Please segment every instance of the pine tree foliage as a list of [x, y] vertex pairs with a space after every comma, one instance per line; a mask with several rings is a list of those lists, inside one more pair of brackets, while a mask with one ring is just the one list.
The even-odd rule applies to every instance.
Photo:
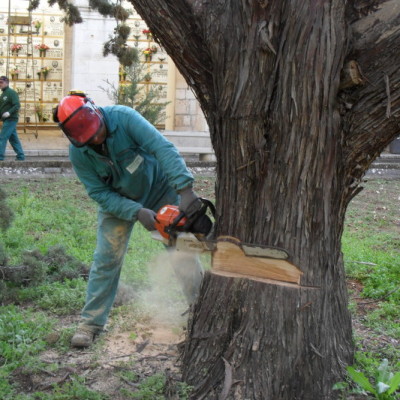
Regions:
[[137, 49], [133, 49], [136, 54], [135, 62], [130, 66], [124, 68], [127, 78], [127, 83], [118, 86], [107, 80], [105, 82], [108, 86], [99, 88], [108, 94], [107, 95], [111, 101], [115, 104], [125, 105], [129, 107], [133, 108], [137, 111], [152, 124], [156, 124], [161, 121], [163, 108], [169, 103], [165, 102], [160, 103], [160, 93], [156, 86], [152, 87], [146, 93], [143, 87], [140, 86], [140, 82], [151, 80], [151, 74], [144, 71], [145, 66], [140, 62]]
[[130, 31], [130, 27], [125, 24], [119, 24], [114, 30], [114, 34], [104, 45], [103, 51], [103, 55], [106, 56], [110, 54], [114, 54], [118, 59], [121, 65], [129, 67], [138, 60], [138, 55], [136, 49], [131, 47], [126, 44]]
[[109, 17], [114, 17], [118, 21], [126, 21], [129, 17], [129, 12], [123, 8], [120, 4], [112, 4], [108, 2], [110, 1], [104, 0], [89, 0], [89, 4], [90, 8], [97, 10], [102, 16]]
[[[113, 3], [107, 0], [89, 0], [89, 5], [91, 9], [96, 10], [103, 16], [113, 18], [116, 20], [117, 27], [115, 28], [113, 36], [104, 44], [103, 55], [106, 56], [110, 54], [115, 55], [120, 63], [125, 66], [130, 66], [135, 60], [135, 54], [132, 47], [127, 45], [127, 41], [130, 31], [129, 26], [124, 23], [129, 17], [130, 12], [120, 5], [120, 1]], [[70, 26], [83, 22], [78, 7], [66, 0], [48, 0], [48, 4], [53, 7], [56, 3], [65, 14], [63, 19], [66, 24]], [[38, 8], [41, 0], [30, 0], [28, 10], [32, 11]]]
[[[77, 7], [66, 0], [49, 0], [48, 2], [50, 6], [55, 6], [53, 5], [58, 4], [59, 8], [65, 12], [65, 14], [63, 20], [68, 26], [72, 26], [74, 24], [83, 22], [83, 20], [80, 14], [78, 7]], [[39, 1], [35, 0], [33, 0], [33, 2], [37, 2], [37, 6], [36, 7], [32, 7], [32, 10], [36, 8], [39, 4]]]

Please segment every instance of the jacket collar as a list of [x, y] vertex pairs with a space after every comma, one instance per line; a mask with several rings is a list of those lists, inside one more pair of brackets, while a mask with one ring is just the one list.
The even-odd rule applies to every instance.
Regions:
[[117, 125], [116, 121], [110, 118], [109, 115], [105, 109], [101, 107], [99, 107], [99, 109], [101, 112], [104, 118], [106, 127], [107, 127], [108, 136], [113, 136], [113, 135], [117, 129]]

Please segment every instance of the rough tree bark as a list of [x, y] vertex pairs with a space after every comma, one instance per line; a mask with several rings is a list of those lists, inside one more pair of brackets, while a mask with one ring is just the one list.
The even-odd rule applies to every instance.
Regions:
[[[400, 48], [399, 1], [285, 0], [173, 0], [130, 0], [173, 59], [200, 101], [209, 125], [212, 141], [217, 157], [217, 233], [237, 237], [242, 241], [282, 247], [290, 253], [292, 262], [303, 271], [300, 285], [275, 284], [208, 273], [190, 323], [183, 359], [184, 379], [194, 387], [194, 399], [333, 399], [332, 384], [343, 378], [345, 365], [352, 362], [353, 352], [350, 315], [347, 309], [347, 294], [340, 246], [346, 208], [353, 196], [358, 193], [363, 175], [373, 160], [399, 132], [400, 80], [398, 57]], [[345, 66], [350, 62], [359, 79], [347, 79]]]

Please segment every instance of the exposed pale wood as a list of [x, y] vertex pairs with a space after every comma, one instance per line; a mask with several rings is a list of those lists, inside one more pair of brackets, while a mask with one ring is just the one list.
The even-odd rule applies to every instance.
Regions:
[[221, 242], [222, 241], [231, 242], [240, 246], [246, 256], [264, 257], [278, 259], [287, 259], [289, 256], [288, 252], [284, 249], [266, 245], [245, 243], [234, 237], [227, 235], [222, 235], [217, 238], [217, 241]]
[[[212, 269], [211, 272], [213, 274], [229, 278], [235, 278], [248, 279], [259, 282], [267, 284], [290, 287], [291, 288], [302, 288], [304, 287], [294, 283], [293, 283], [281, 281], [262, 278], [247, 275], [239, 274], [231, 272], [223, 271]], [[314, 289], [318, 289], [319, 288], [307, 287], [308, 288]]]
[[355, 60], [350, 60], [344, 67], [342, 71], [341, 80], [339, 88], [341, 90], [345, 89], [359, 85], [362, 85], [366, 83], [365, 79], [362, 74], [360, 67]]
[[297, 267], [285, 260], [246, 256], [240, 245], [240, 240], [235, 245], [233, 237], [231, 241], [223, 240], [217, 242], [217, 250], [213, 253], [212, 264], [213, 271], [223, 271], [253, 277], [295, 283], [299, 284], [302, 273]]

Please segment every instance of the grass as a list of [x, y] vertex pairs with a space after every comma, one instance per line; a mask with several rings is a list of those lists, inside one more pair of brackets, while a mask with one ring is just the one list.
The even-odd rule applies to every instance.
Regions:
[[[351, 306], [355, 315], [369, 331], [367, 343], [364, 336], [355, 336], [357, 345], [356, 364], [367, 376], [372, 377], [384, 358], [388, 359], [394, 370], [399, 370], [400, 350], [393, 344], [400, 339], [399, 307], [400, 303], [400, 181], [374, 181], [367, 182], [365, 190], [355, 198], [348, 209], [342, 242], [347, 278], [356, 283], [358, 290], [352, 297]], [[74, 328], [74, 321], [60, 327], [58, 320], [77, 314], [83, 305], [86, 285], [85, 279], [78, 277], [69, 278], [69, 269], [76, 269], [73, 263], [66, 270], [54, 272], [54, 266], [45, 267], [55, 274], [39, 280], [39, 284], [10, 288], [11, 298], [0, 307], [0, 398], [7, 400], [60, 399], [107, 399], [106, 395], [89, 389], [87, 383], [81, 378], [75, 377], [69, 381], [58, 384], [44, 392], [28, 393], [24, 394], [15, 386], [14, 374], [21, 369], [27, 373], [32, 373], [39, 368], [45, 369], [38, 356], [45, 350], [54, 349], [65, 354], [69, 351], [68, 344]], [[62, 245], [68, 255], [89, 266], [91, 262], [96, 240], [96, 204], [88, 198], [82, 186], [75, 178], [59, 178], [41, 179], [9, 179], [1, 183], [8, 196], [7, 201], [15, 213], [15, 218], [10, 228], [5, 232], [0, 233], [0, 241], [3, 245], [8, 258], [8, 265], [20, 265], [27, 261], [26, 249], [34, 253], [37, 249], [43, 255], [50, 253], [55, 246]], [[134, 293], [148, 286], [152, 278], [148, 275], [148, 264], [164, 247], [152, 239], [138, 223], [133, 232], [122, 272], [122, 280]], [[130, 340], [137, 339], [136, 326], [138, 322], [146, 324], [146, 314], [135, 302], [112, 309], [110, 329], [120, 328], [131, 331]], [[157, 374], [139, 382], [137, 376], [125, 375], [123, 379], [135, 382], [135, 390], [126, 387], [126, 398], [162, 399], [166, 384], [166, 376]], [[204, 197], [212, 198], [214, 179], [207, 177], [197, 177], [197, 191]], [[189, 397], [190, 388], [178, 381], [175, 388], [181, 400]], [[55, 344], [45, 339], [54, 328], [60, 336]], [[168, 299], [164, 307], [175, 308], [175, 304]], [[179, 298], [177, 288], [172, 288], [174, 298]], [[58, 263], [57, 258], [48, 257]]]
[[[43, 392], [35, 392], [34, 397], [35, 400], [78, 400], [82, 399], [87, 400], [107, 400], [109, 397], [100, 393], [87, 389], [85, 381], [82, 377], [75, 376], [73, 380], [62, 385], [55, 385], [51, 393]], [[11, 400], [29, 400], [34, 399], [30, 395], [18, 394]], [[7, 398], [3, 400], [8, 400]]]
[[[12, 225], [7, 231], [0, 234], [0, 240], [4, 245], [11, 265], [17, 265], [21, 263], [23, 250], [32, 250], [37, 249], [44, 254], [52, 247], [62, 244], [68, 254], [87, 264], [91, 263], [96, 241], [97, 209], [96, 203], [89, 198], [81, 184], [76, 179], [66, 178], [57, 179], [35, 180], [9, 180], [5, 185], [8, 197], [7, 202], [15, 213], [15, 219]], [[129, 267], [123, 269], [123, 278], [129, 283], [140, 286], [145, 283], [147, 276], [145, 266], [155, 252], [162, 250], [163, 246], [159, 243], [150, 239], [141, 226], [137, 224], [132, 236], [124, 265]]]
[[[357, 369], [363, 372], [367, 378], [373, 381], [376, 377], [383, 360], [388, 359], [393, 373], [400, 371], [400, 350], [397, 343], [400, 339], [400, 192], [400, 181], [394, 181], [372, 180], [366, 184], [365, 189], [350, 203], [346, 216], [345, 230], [342, 239], [342, 247], [347, 277], [357, 283], [359, 290], [355, 295], [351, 303], [353, 315], [369, 330], [367, 345], [365, 337], [356, 332], [355, 336], [357, 352], [355, 356]], [[354, 387], [352, 391], [344, 390], [345, 394], [363, 392], [361, 385]], [[398, 398], [395, 393], [386, 399]]]
[[21, 289], [18, 294], [18, 299], [22, 302], [33, 301], [37, 307], [43, 310], [49, 311], [60, 316], [72, 314], [83, 307], [85, 299], [86, 282], [82, 279], [77, 279], [69, 280], [67, 279], [62, 282], [55, 282], [28, 288]]
[[14, 305], [2, 307], [2, 313], [0, 319], [0, 353], [5, 365], [17, 367], [27, 362], [27, 359], [36, 355], [45, 348], [45, 342], [43, 338], [52, 325], [49, 319], [42, 313], [35, 312], [29, 309], [21, 310]]
[[60, 179], [32, 180], [11, 180], [6, 183], [8, 198], [8, 203], [15, 213], [15, 219], [11, 227], [1, 238], [6, 247], [11, 264], [17, 264], [21, 261], [22, 249], [29, 250], [38, 249], [42, 252], [47, 251], [49, 247], [63, 243], [68, 253], [86, 263], [90, 263], [96, 236], [96, 204], [89, 199], [78, 181], [65, 178]]
[[384, 332], [400, 340], [399, 306], [400, 302], [400, 187], [400, 181], [369, 181], [367, 188], [356, 197], [350, 205], [347, 213], [346, 226], [342, 240], [342, 246], [347, 274], [349, 278], [359, 281], [363, 287], [360, 296], [376, 301], [376, 308], [365, 316], [364, 321], [366, 325], [379, 332]]

